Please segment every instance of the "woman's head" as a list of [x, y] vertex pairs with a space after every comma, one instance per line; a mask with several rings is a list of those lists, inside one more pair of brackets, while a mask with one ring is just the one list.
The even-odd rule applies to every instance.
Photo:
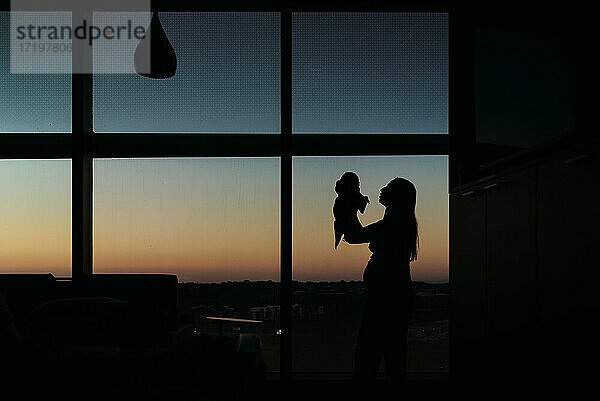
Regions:
[[386, 217], [400, 220], [406, 223], [406, 229], [409, 258], [412, 261], [417, 259], [418, 241], [418, 226], [415, 213], [417, 194], [415, 186], [408, 180], [403, 178], [397, 177], [392, 180], [384, 187], [380, 191], [379, 201], [386, 209]]
[[412, 212], [413, 214], [416, 204], [416, 188], [410, 181], [403, 178], [397, 177], [392, 180], [384, 187], [380, 191], [380, 195], [379, 200], [382, 205], [386, 207], [386, 210], [391, 210], [401, 212]]

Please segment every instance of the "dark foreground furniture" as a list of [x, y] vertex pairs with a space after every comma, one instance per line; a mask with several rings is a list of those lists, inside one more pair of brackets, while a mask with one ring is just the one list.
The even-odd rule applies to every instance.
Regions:
[[166, 400], [176, 394], [188, 396], [205, 396], [215, 400], [236, 398], [261, 382], [264, 376], [264, 365], [254, 337], [231, 338], [195, 334], [192, 319], [185, 319], [178, 315], [177, 277], [173, 275], [95, 275], [72, 282], [56, 280], [51, 274], [38, 275], [0, 275], [0, 390], [9, 388], [22, 394], [33, 393], [43, 395], [73, 393], [78, 396], [124, 394], [137, 399], [154, 398], [162, 394]]

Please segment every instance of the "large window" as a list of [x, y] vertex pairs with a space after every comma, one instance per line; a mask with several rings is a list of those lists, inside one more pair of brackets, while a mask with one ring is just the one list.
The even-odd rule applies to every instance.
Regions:
[[[77, 279], [80, 275], [106, 273], [173, 273], [179, 277], [181, 307], [193, 312], [198, 330], [218, 335], [217, 327], [205, 318], [210, 315], [253, 319], [259, 324], [225, 326], [225, 335], [247, 332], [260, 334], [268, 370], [289, 378], [295, 372], [351, 372], [356, 323], [360, 317], [362, 294], [361, 274], [370, 253], [365, 246], [343, 246], [334, 252], [331, 209], [335, 181], [344, 170], [357, 171], [372, 202], [362, 220], [364, 224], [380, 219], [383, 208], [377, 204], [377, 190], [397, 175], [409, 178], [418, 186], [421, 257], [413, 266], [413, 277], [419, 284], [422, 312], [411, 328], [414, 353], [409, 366], [412, 372], [445, 372], [448, 366], [446, 297], [448, 269], [447, 253], [449, 100], [449, 14], [443, 10], [408, 12], [293, 13], [289, 11], [249, 13], [182, 11], [166, 6], [159, 15], [166, 35], [177, 55], [177, 72], [172, 78], [157, 80], [137, 75], [134, 70], [109, 75], [100, 68], [114, 61], [98, 47], [93, 50], [93, 74], [11, 74], [8, 68], [8, 24], [0, 24], [0, 158], [0, 174], [2, 187], [0, 272], [48, 272]], [[0, 22], [8, 21], [8, 13], [0, 13]], [[93, 19], [111, 18], [95, 13]]]

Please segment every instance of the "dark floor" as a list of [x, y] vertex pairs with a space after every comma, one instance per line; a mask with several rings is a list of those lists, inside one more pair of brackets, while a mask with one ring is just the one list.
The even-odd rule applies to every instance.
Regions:
[[268, 380], [254, 399], [284, 400], [304, 400], [308, 401], [357, 399], [372, 400], [391, 400], [417, 396], [419, 400], [428, 399], [434, 399], [446, 395], [450, 384], [446, 375], [411, 375], [405, 384], [390, 387], [382, 380], [378, 380], [374, 387], [372, 392], [362, 394], [353, 387], [350, 378], [345, 375], [328, 374], [330, 375], [305, 374], [307, 375], [296, 375], [291, 383], [285, 383], [278, 380]]
[[388, 401], [404, 399], [429, 400], [448, 398], [449, 384], [448, 379], [418, 378], [410, 378], [406, 384], [389, 388], [383, 380], [379, 380], [370, 392], [360, 392], [353, 388], [350, 380], [340, 378], [334, 379], [300, 377], [295, 379], [290, 383], [283, 382], [277, 379], [269, 378], [262, 384], [235, 396], [198, 394], [183, 388], [165, 388], [142, 397], [128, 396], [127, 399], [177, 400], [182, 398], [187, 401], [196, 400], [280, 400], [291, 401], [300, 400], [304, 401], [335, 400], [384, 400]]

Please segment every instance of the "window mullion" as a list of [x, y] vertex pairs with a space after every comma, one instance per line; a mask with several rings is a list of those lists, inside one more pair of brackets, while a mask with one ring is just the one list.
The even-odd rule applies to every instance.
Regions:
[[281, 14], [281, 97], [281, 219], [281, 324], [282, 331], [280, 353], [281, 357], [281, 380], [286, 381], [291, 381], [292, 361], [292, 239], [292, 42], [292, 13], [284, 10]]
[[[72, 74], [73, 83], [72, 102], [72, 228], [72, 275], [74, 279], [92, 273], [93, 246], [92, 241], [92, 188], [93, 182], [92, 159], [92, 104], [93, 100], [92, 85], [92, 76], [91, 71], [87, 73]], [[85, 64], [85, 58], [89, 57], [89, 65], [91, 69], [91, 51], [87, 48], [87, 43], [83, 42], [73, 47], [73, 71], [82, 71], [78, 68]]]

